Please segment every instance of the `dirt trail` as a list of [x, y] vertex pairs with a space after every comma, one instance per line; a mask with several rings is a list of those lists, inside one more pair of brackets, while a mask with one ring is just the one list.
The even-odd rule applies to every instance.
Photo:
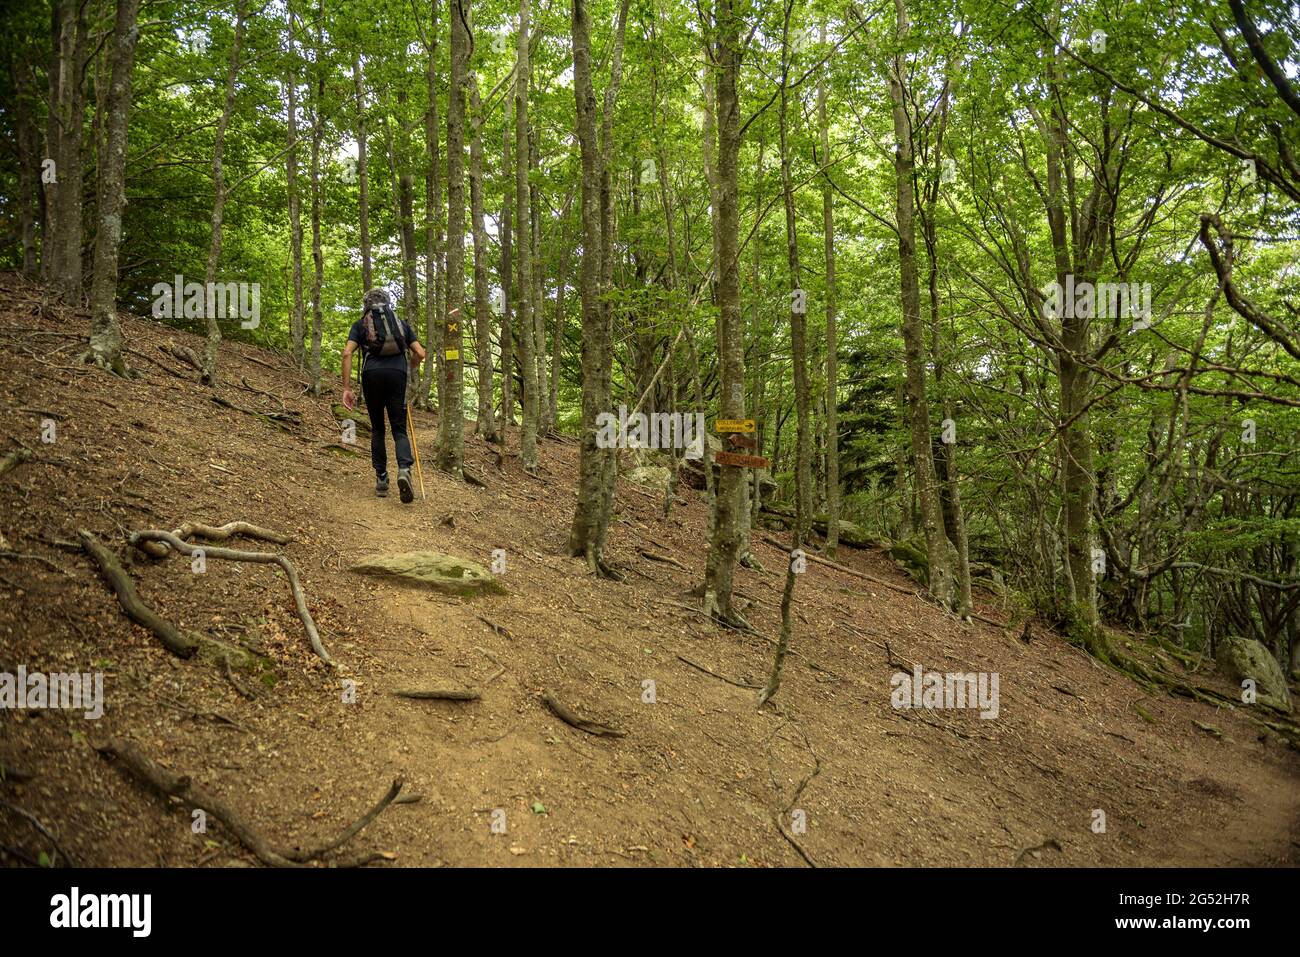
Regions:
[[[393, 851], [398, 865], [904, 865], [1293, 864], [1300, 853], [1300, 761], [1241, 716], [1179, 699], [1154, 699], [1040, 626], [1029, 645], [989, 624], [963, 625], [922, 600], [813, 564], [798, 583], [795, 652], [774, 705], [756, 712], [753, 692], [705, 673], [689, 661], [743, 685], [761, 682], [770, 658], [767, 638], [717, 628], [690, 609], [703, 566], [705, 511], [700, 495], [686, 490], [666, 522], [657, 498], [620, 481], [610, 555], [628, 582], [600, 582], [564, 553], [578, 453], [571, 442], [543, 441], [539, 479], [467, 436], [468, 460], [490, 486], [479, 490], [429, 470], [436, 419], [416, 413], [428, 498], [409, 505], [374, 497], [368, 458], [325, 448], [339, 438], [326, 400], [313, 400], [281, 357], [237, 345], [227, 350], [222, 398], [254, 410], [296, 410], [303, 425], [290, 429], [213, 403], [192, 372], [158, 348], [199, 339], [141, 321], [126, 323], [144, 379], [123, 383], [74, 366], [79, 320], [31, 306], [35, 289], [0, 276], [0, 336], [0, 454], [22, 441], [34, 457], [0, 479], [1, 529], [12, 549], [44, 560], [0, 561], [0, 670], [104, 670], [107, 714], [99, 723], [55, 711], [0, 712], [0, 761], [32, 776], [0, 781], [0, 796], [37, 814], [80, 864], [245, 865], [251, 857], [218, 826], [195, 835], [187, 810], [170, 809], [92, 751], [90, 741], [109, 734], [131, 737], [150, 755], [218, 792], [279, 842], [312, 844], [354, 820], [400, 773], [421, 802], [389, 808], [354, 844]], [[124, 531], [187, 521], [251, 520], [295, 535], [285, 552], [298, 566], [324, 641], [343, 669], [332, 675], [308, 650], [281, 576], [274, 569], [214, 562], [199, 576], [177, 559], [129, 566], [143, 597], [180, 626], [258, 644], [271, 664], [247, 701], [209, 660], [176, 661], [123, 616], [84, 556], [58, 547], [84, 525], [121, 552]], [[433, 548], [488, 564], [496, 547], [506, 550], [505, 595], [457, 599], [353, 575], [347, 566], [370, 552]], [[886, 642], [894, 656], [942, 671], [998, 672], [1000, 716], [891, 708]], [[762, 636], [776, 636], [783, 552], [756, 544], [766, 570], [737, 573], [747, 614]], [[539, 701], [544, 688], [583, 713], [628, 732], [620, 739], [589, 737], [557, 720]], [[480, 687], [478, 702], [421, 702], [392, 697], [395, 688]], [[0, 843], [34, 854], [45, 845], [22, 820], [0, 809]], [[909, 580], [879, 552], [845, 550], [845, 563], [905, 587]], [[35, 433], [43, 414], [58, 414], [59, 441], [43, 447]], [[27, 356], [35, 327], [59, 345]], [[641, 548], [674, 557], [686, 570], [644, 559]], [[1004, 611], [985, 594], [981, 612], [1002, 621]], [[1106, 833], [1092, 831], [1096, 809], [1106, 812]], [[1210, 738], [1192, 720], [1214, 724], [1223, 738]], [[345, 702], [343, 679], [355, 681], [355, 703]], [[788, 839], [799, 810], [808, 830]]]

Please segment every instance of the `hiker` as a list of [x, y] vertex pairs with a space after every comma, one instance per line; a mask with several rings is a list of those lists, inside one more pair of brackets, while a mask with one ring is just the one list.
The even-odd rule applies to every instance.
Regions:
[[376, 474], [376, 495], [386, 497], [389, 487], [384, 421], [386, 411], [393, 437], [398, 467], [397, 482], [401, 501], [406, 504], [414, 500], [410, 472], [414, 459], [407, 431], [406, 399], [408, 378], [415, 382], [420, 364], [427, 355], [409, 324], [397, 318], [392, 310], [390, 296], [386, 290], [377, 288], [365, 292], [363, 316], [352, 325], [342, 356], [343, 403], [349, 410], [355, 407], [355, 399], [351, 382], [352, 353], [360, 348], [363, 357], [361, 384], [370, 419], [372, 464]]

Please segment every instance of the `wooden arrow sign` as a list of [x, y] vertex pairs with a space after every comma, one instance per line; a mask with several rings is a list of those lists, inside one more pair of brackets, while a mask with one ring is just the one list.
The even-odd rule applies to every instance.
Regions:
[[729, 447], [734, 448], [740, 448], [757, 449], [758, 444], [755, 436], [738, 433], [730, 433], [726, 435], [726, 442]]
[[715, 430], [720, 433], [751, 433], [755, 432], [755, 421], [751, 419], [741, 420], [734, 420], [720, 419], [715, 422]]
[[770, 463], [768, 458], [760, 456], [743, 454], [723, 451], [719, 451], [713, 456], [719, 465], [727, 465], [748, 468], [767, 468]]

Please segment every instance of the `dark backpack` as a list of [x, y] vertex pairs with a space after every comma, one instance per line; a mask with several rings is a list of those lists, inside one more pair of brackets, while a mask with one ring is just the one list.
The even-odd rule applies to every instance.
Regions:
[[365, 348], [368, 356], [384, 356], [403, 355], [408, 350], [401, 326], [392, 310], [387, 305], [375, 304], [363, 315], [363, 326], [365, 337]]

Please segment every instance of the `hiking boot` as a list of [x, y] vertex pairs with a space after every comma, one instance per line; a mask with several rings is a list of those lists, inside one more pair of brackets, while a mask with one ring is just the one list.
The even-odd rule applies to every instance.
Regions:
[[387, 475], [377, 477], [375, 489], [377, 497], [386, 497], [389, 489], [389, 483]]
[[404, 503], [410, 503], [413, 499], [413, 489], [411, 481], [409, 469], [400, 469], [398, 473], [398, 485], [400, 500]]

